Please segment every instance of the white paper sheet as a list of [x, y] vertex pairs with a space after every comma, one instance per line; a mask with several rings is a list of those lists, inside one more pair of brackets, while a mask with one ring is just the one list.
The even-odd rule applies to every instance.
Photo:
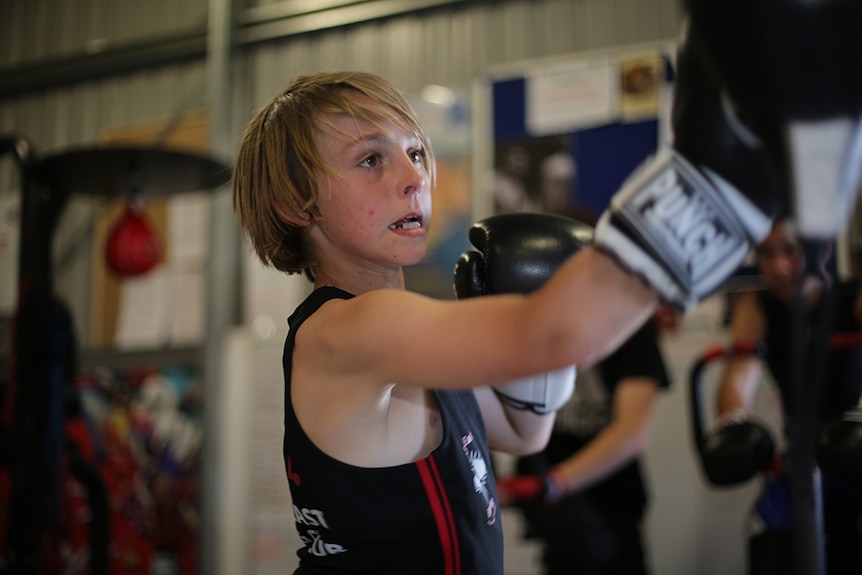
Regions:
[[526, 86], [526, 125], [530, 134], [537, 136], [563, 133], [577, 129], [582, 129], [614, 121], [618, 117], [619, 99], [619, 67], [607, 57], [599, 57], [556, 66], [536, 69], [528, 75]]
[[142, 276], [125, 280], [121, 291], [115, 343], [119, 349], [161, 348], [168, 343], [172, 318], [174, 311], [174, 291], [171, 287], [174, 279], [170, 269], [165, 266], [158, 266], [150, 272]]
[[171, 316], [170, 341], [173, 346], [197, 345], [203, 343], [205, 330], [204, 311], [206, 305], [204, 283], [204, 270], [200, 268], [196, 269], [190, 268], [174, 268], [173, 273], [173, 286], [175, 306], [174, 312]]
[[210, 198], [206, 192], [193, 192], [175, 195], [170, 198], [168, 205], [168, 216], [169, 252], [166, 259], [176, 267], [200, 266], [206, 257], [209, 228], [209, 220]]

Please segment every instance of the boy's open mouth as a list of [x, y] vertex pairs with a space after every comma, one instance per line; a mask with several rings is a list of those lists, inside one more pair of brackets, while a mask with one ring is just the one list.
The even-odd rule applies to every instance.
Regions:
[[409, 216], [405, 218], [394, 223], [389, 226], [390, 229], [396, 230], [400, 229], [405, 230], [421, 228], [422, 226], [422, 221], [421, 217], [417, 216]]

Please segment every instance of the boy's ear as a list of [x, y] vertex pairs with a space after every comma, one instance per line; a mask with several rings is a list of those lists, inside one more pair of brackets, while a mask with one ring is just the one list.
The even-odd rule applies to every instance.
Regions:
[[301, 227], [305, 227], [311, 223], [311, 218], [307, 212], [303, 212], [303, 217], [297, 216], [286, 210], [282, 204], [274, 200], [273, 203], [275, 209], [279, 216], [286, 221], [294, 225]]

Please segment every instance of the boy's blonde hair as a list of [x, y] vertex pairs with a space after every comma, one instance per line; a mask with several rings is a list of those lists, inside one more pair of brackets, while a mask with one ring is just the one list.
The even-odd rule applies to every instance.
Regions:
[[[425, 160], [433, 186], [435, 179], [435, 163], [430, 143], [407, 100], [387, 79], [377, 75], [361, 72], [335, 72], [296, 77], [286, 89], [258, 111], [247, 126], [242, 137], [233, 176], [233, 206], [243, 230], [263, 264], [288, 273], [304, 272], [310, 280], [314, 279], [314, 255], [305, 238], [304, 227], [289, 220], [308, 222], [321, 216], [316, 202], [319, 194], [317, 174], [333, 173], [318, 151], [315, 138], [329, 114], [346, 113], [357, 119], [377, 123], [388, 121], [417, 136], [426, 151]], [[389, 113], [368, 105], [365, 100], [354, 97], [357, 92], [384, 106]]]

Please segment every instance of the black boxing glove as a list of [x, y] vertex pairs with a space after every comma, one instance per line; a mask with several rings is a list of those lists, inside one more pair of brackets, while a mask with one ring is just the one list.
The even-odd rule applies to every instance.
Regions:
[[702, 438], [697, 447], [702, 469], [710, 483], [717, 486], [729, 486], [747, 481], [770, 466], [773, 462], [775, 454], [775, 446], [773, 438], [766, 425], [748, 416], [743, 411], [731, 411], [721, 416], [716, 427]]
[[634, 173], [612, 199], [610, 207], [601, 217], [595, 231], [594, 245], [614, 257], [626, 269], [643, 277], [658, 293], [663, 300], [679, 310], [686, 311], [711, 294], [739, 267], [751, 248], [768, 233], [773, 218], [783, 203], [775, 172], [758, 139], [736, 116], [729, 102], [688, 46], [689, 38], [697, 30], [691, 29], [681, 43], [678, 53], [672, 119], [674, 146], [663, 150]]
[[727, 486], [745, 482], [773, 465], [775, 452], [775, 443], [768, 427], [747, 413], [742, 407], [729, 408], [718, 417], [715, 425], [708, 432], [702, 416], [704, 404], [703, 395], [703, 375], [710, 362], [730, 356], [753, 354], [763, 359], [768, 349], [762, 342], [740, 341], [727, 348], [720, 346], [711, 348], [698, 358], [691, 370], [689, 398], [694, 445], [702, 471], [709, 483], [716, 486]]
[[467, 251], [462, 254], [455, 266], [453, 287], [457, 299], [463, 299], [490, 294], [519, 293], [524, 294], [529, 293], [540, 287], [568, 258], [592, 241], [593, 230], [591, 226], [570, 218], [544, 213], [509, 213], [491, 216], [473, 224], [468, 232], [468, 238], [476, 250]]
[[[477, 249], [464, 252], [455, 265], [453, 283], [456, 299], [463, 299], [491, 294], [528, 293], [538, 288], [570, 257], [580, 249], [591, 242], [593, 228], [583, 223], [566, 217], [540, 213], [512, 213], [492, 216], [473, 224], [468, 233], [469, 241]], [[503, 401], [517, 409], [530, 410], [540, 414], [550, 413], [562, 407], [573, 393], [576, 374], [575, 365], [496, 385], [493, 389]]]

